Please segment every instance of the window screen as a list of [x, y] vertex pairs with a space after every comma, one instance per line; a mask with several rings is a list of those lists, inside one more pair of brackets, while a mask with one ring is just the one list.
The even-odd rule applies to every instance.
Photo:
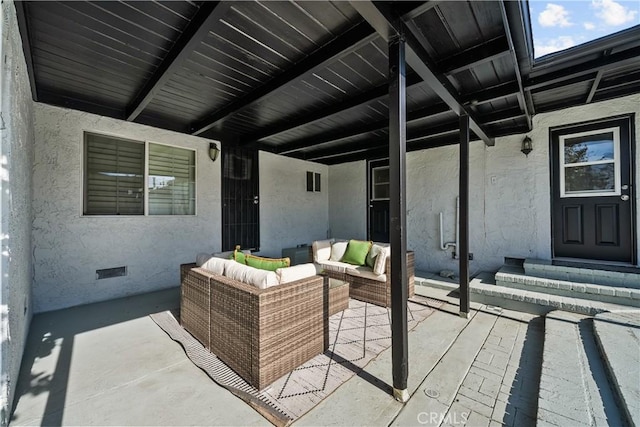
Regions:
[[[147, 215], [195, 215], [195, 151], [165, 145], [149, 143], [147, 156], [148, 170], [145, 175], [145, 143], [95, 134], [85, 133], [84, 215], [145, 215], [145, 196], [148, 200]], [[145, 189], [145, 176], [149, 179]]]
[[84, 215], [144, 215], [144, 143], [87, 133], [85, 137], [85, 182]]
[[149, 144], [149, 164], [148, 177], [149, 215], [195, 215], [195, 151], [156, 144]]

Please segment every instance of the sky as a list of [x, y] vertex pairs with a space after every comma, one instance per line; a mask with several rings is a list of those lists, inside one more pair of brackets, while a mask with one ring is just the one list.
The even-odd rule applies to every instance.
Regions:
[[554, 0], [550, 1], [538, 0], [530, 0], [529, 3], [534, 42], [534, 57], [539, 57], [575, 46], [640, 24], [640, 0]]

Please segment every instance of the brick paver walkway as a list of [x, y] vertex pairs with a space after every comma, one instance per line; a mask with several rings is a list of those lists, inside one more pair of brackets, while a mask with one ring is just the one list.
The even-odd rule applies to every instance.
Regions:
[[529, 323], [500, 317], [496, 322], [471, 366], [450, 408], [443, 421], [443, 426], [459, 426], [464, 425], [476, 427], [505, 425], [523, 427], [536, 425], [537, 402], [544, 335], [544, 323], [542, 318], [533, 318]]

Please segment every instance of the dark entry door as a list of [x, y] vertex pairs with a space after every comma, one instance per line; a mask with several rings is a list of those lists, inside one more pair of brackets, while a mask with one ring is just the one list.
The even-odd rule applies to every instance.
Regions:
[[368, 164], [368, 192], [369, 204], [368, 229], [369, 239], [378, 242], [389, 243], [389, 219], [390, 215], [389, 198], [390, 195], [388, 159], [370, 161]]
[[259, 195], [258, 164], [258, 150], [251, 148], [241, 148], [228, 144], [223, 144], [222, 151], [222, 251], [233, 250], [237, 244], [246, 249], [259, 250], [260, 237], [259, 232]]
[[553, 240], [554, 256], [619, 262], [635, 264], [635, 237], [633, 215], [634, 209], [632, 185], [633, 180], [632, 165], [632, 155], [633, 117], [626, 116], [592, 123], [560, 128], [551, 130], [553, 169]]

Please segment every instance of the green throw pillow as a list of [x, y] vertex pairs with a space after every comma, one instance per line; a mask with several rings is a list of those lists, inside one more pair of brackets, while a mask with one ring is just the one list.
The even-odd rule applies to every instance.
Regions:
[[367, 255], [372, 245], [371, 241], [350, 240], [345, 253], [341, 260], [343, 262], [355, 265], [360, 265], [360, 266], [365, 264]]
[[246, 265], [259, 269], [271, 271], [275, 271], [279, 268], [286, 267], [290, 267], [290, 258], [288, 257], [278, 259], [266, 258], [261, 257], [247, 254], [245, 257]]
[[245, 253], [240, 250], [240, 245], [236, 245], [235, 249], [233, 253], [230, 258], [242, 264], [246, 264], [246, 262], [245, 257], [246, 257]]

